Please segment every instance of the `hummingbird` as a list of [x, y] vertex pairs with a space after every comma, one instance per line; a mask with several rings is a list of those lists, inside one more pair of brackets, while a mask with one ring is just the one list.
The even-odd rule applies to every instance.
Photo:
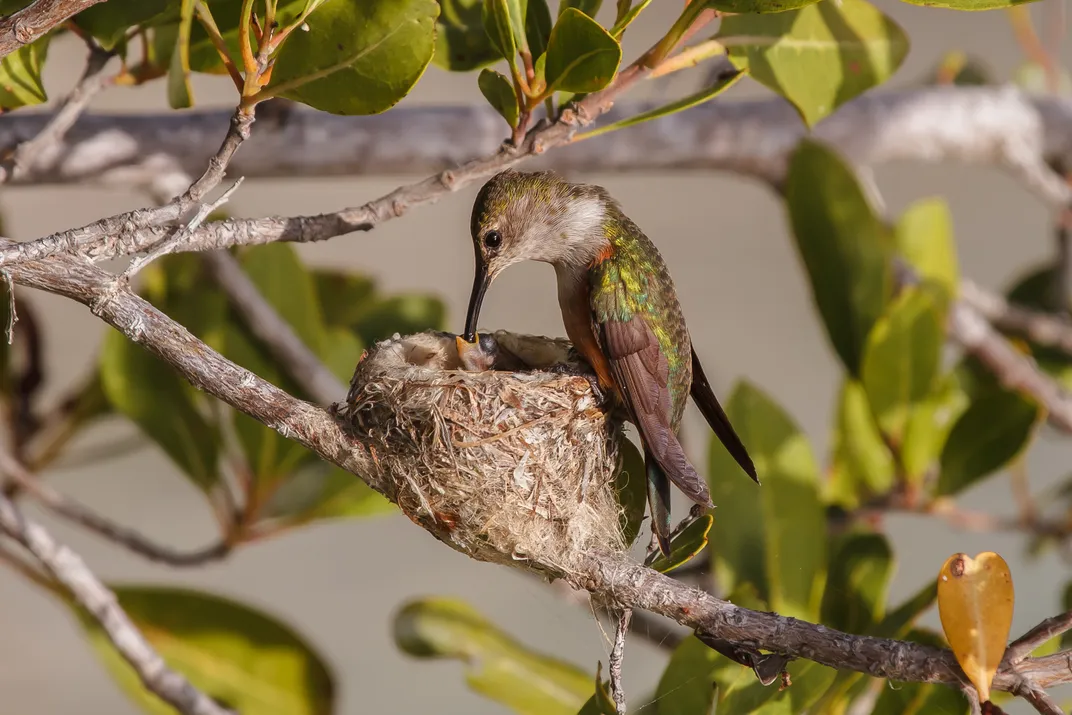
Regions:
[[568, 182], [553, 172], [520, 172], [508, 169], [491, 178], [478, 192], [470, 221], [476, 267], [463, 338], [471, 344], [478, 340], [476, 328], [484, 296], [495, 278], [510, 265], [529, 260], [551, 263], [556, 273], [559, 303], [565, 330], [575, 349], [592, 367], [600, 390], [613, 406], [622, 407], [638, 429], [644, 452], [647, 494], [654, 538], [661, 552], [669, 555], [670, 520], [669, 483], [673, 482], [693, 503], [713, 508], [707, 484], [690, 463], [676, 435], [690, 393], [715, 434], [745, 472], [759, 483], [752, 461], [711, 388], [695, 352], [670, 273], [657, 248], [602, 186]]

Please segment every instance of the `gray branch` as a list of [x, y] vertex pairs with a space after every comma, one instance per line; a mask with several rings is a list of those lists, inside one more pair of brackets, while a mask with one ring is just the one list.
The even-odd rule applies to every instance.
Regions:
[[0, 58], [36, 40], [64, 21], [85, 9], [105, 0], [36, 0], [24, 8], [0, 19]]

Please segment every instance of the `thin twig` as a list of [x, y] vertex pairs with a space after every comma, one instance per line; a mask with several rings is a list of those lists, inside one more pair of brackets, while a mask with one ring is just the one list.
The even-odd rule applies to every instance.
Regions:
[[616, 619], [615, 640], [609, 658], [609, 672], [612, 695], [618, 715], [626, 715], [627, 707], [622, 675], [622, 669], [626, 636], [629, 631], [630, 623], [632, 616], [632, 610], [628, 608], [617, 610]]
[[113, 81], [112, 77], [106, 75], [102, 72], [113, 54], [102, 49], [94, 42], [89, 42], [89, 55], [83, 75], [57, 112], [51, 116], [47, 124], [33, 139], [20, 143], [0, 166], [0, 183], [19, 178], [30, 171], [35, 160], [41, 155], [55, 152], [66, 134], [96, 95]]
[[205, 253], [204, 258], [206, 266], [254, 336], [264, 344], [296, 383], [321, 405], [329, 405], [345, 396], [347, 388], [304, 343], [291, 327], [266, 300], [232, 255], [223, 251]]
[[224, 558], [230, 553], [232, 546], [224, 541], [194, 552], [183, 552], [155, 543], [133, 530], [114, 523], [40, 481], [10, 454], [0, 449], [0, 470], [48, 509], [132, 551], [153, 561], [181, 567], [201, 565]]
[[963, 280], [960, 285], [960, 299], [1000, 330], [1021, 335], [1042, 346], [1055, 348], [1072, 355], [1072, 321], [1065, 315], [1037, 311], [1009, 303], [1003, 296], [984, 290], [970, 280]]
[[1054, 638], [1072, 629], [1072, 611], [1068, 611], [1062, 614], [1046, 619], [1009, 645], [1004, 655], [1004, 659], [1012, 664], [1018, 663], [1030, 655], [1032, 651]]
[[0, 530], [22, 545], [38, 560], [48, 573], [64, 587], [81, 607], [95, 619], [121, 656], [131, 665], [146, 688], [185, 715], [224, 715], [229, 712], [194, 687], [180, 674], [170, 669], [121, 608], [115, 596], [90, 570], [80, 557], [66, 546], [58, 544], [42, 526], [26, 518], [10, 500], [0, 494]]
[[105, 0], [36, 0], [24, 8], [0, 20], [0, 59], [23, 46], [31, 43], [79, 12]]

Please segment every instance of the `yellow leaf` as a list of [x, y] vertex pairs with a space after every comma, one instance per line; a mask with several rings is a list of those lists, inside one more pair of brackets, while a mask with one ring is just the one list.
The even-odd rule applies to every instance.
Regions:
[[1005, 651], [1013, 614], [1014, 594], [1012, 579], [1008, 566], [1001, 556], [992, 552], [982, 552], [974, 559], [962, 553], [955, 554], [946, 561], [941, 570], [937, 586], [939, 613], [944, 633], [961, 667], [978, 691], [981, 703], [989, 700], [991, 683]]

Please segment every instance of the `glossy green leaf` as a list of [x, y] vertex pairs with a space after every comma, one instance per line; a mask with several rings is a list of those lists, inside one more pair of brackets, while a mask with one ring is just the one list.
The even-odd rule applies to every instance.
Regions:
[[578, 712], [578, 715], [617, 715], [618, 711], [609, 691], [609, 681], [603, 681], [601, 671], [602, 666], [601, 663], [597, 665], [597, 671], [595, 681], [595, 692]]
[[641, 123], [673, 114], [699, 105], [719, 95], [734, 85], [742, 77], [744, 73], [735, 73], [721, 78], [711, 86], [685, 97], [652, 110], [646, 111], [600, 127], [581, 135], [581, 138], [587, 139], [613, 131], [630, 127]]
[[[326, 662], [304, 638], [272, 616], [231, 600], [192, 590], [164, 587], [130, 586], [114, 588], [121, 607], [167, 664], [188, 678], [191, 684], [232, 711], [268, 715], [329, 715], [335, 708], [334, 678]], [[124, 661], [95, 621], [79, 610], [80, 619], [98, 656], [129, 697], [147, 713], [172, 715], [174, 710], [144, 688], [131, 666]]]
[[894, 565], [892, 551], [885, 537], [879, 533], [848, 533], [831, 546], [829, 571], [821, 609], [821, 622], [825, 625], [850, 633], [867, 633], [884, 617], [888, 585]]
[[758, 14], [777, 13], [795, 10], [814, 4], [820, 0], [707, 0], [707, 6], [723, 12], [732, 13], [747, 13]]
[[292, 328], [302, 340], [314, 353], [321, 354], [325, 344], [325, 330], [313, 278], [293, 247], [285, 243], [272, 243], [247, 250], [241, 254], [240, 260], [244, 270], [266, 300]]
[[504, 118], [511, 128], [515, 128], [518, 124], [519, 108], [517, 97], [512, 82], [502, 74], [490, 69], [483, 69], [478, 78], [478, 87], [485, 98], [494, 109]]
[[709, 513], [693, 521], [683, 530], [671, 539], [669, 556], [660, 555], [649, 567], [663, 573], [667, 573], [685, 564], [697, 555], [707, 546], [709, 533], [712, 527], [714, 520]]
[[754, 460], [762, 488], [743, 477], [731, 456], [713, 439], [709, 455], [709, 483], [716, 508], [711, 550], [719, 586], [728, 593], [742, 584], [751, 582], [779, 614], [808, 619], [817, 617], [826, 569], [826, 519], [818, 492], [818, 469], [808, 441], [790, 417], [761, 390], [747, 382], [740, 382], [725, 407], [730, 420]]
[[618, 0], [615, 23], [611, 31], [612, 36], [619, 39], [623, 32], [650, 3], [653, 0], [641, 0], [634, 5], [632, 0]]
[[175, 0], [111, 0], [90, 7], [77, 14], [73, 19], [74, 24], [97, 40], [105, 50], [112, 50], [121, 42], [129, 29], [134, 26], [147, 24], [171, 12], [177, 20], [179, 13], [179, 2]]
[[329, 327], [354, 327], [362, 315], [376, 303], [376, 286], [373, 280], [363, 275], [346, 272], [321, 269], [313, 269], [311, 274], [324, 322]]
[[561, 0], [559, 8], [560, 17], [564, 11], [569, 8], [574, 8], [594, 19], [596, 16], [602, 4], [602, 0]]
[[940, 458], [941, 469], [938, 485], [938, 494], [952, 495], [970, 486], [979, 480], [1001, 469], [1020, 454], [1029, 442], [1040, 415], [1038, 406], [1018, 393], [1007, 391], [996, 391], [973, 400], [951, 429]]
[[172, 109], [189, 108], [193, 103], [190, 77], [191, 71], [189, 61], [189, 47], [196, 0], [181, 0], [181, 16], [176, 36], [176, 43], [172, 53], [168, 75], [167, 91], [169, 104]]
[[150, 438], [201, 488], [207, 491], [218, 482], [218, 434], [197, 409], [191, 394], [175, 371], [156, 357], [118, 332], [109, 330], [102, 345], [99, 366], [103, 389], [113, 407], [132, 421]]
[[[515, 20], [511, 15], [511, 6], [518, 0], [484, 0], [482, 20], [486, 35], [500, 56], [505, 58], [513, 69], [516, 65], [516, 58], [519, 48], [518, 38], [523, 36], [519, 19]], [[515, 15], [516, 19], [521, 15]]]
[[814, 298], [835, 351], [851, 374], [858, 374], [867, 338], [893, 293], [892, 244], [887, 228], [870, 205], [851, 169], [834, 151], [815, 141], [803, 140], [792, 155], [785, 187], [785, 194], [796, 243], [809, 277]]
[[948, 299], [958, 295], [959, 271], [951, 215], [946, 202], [940, 198], [925, 198], [912, 203], [900, 216], [895, 227], [894, 235], [898, 253], [909, 262], [923, 280], [931, 281], [944, 289]]
[[589, 93], [602, 89], [613, 80], [622, 56], [621, 46], [599, 23], [575, 8], [567, 8], [560, 15], [551, 33], [546, 54], [545, 75], [548, 91], [561, 91]]
[[646, 474], [643, 456], [634, 444], [622, 434], [619, 438], [619, 448], [622, 464], [616, 477], [616, 489], [619, 501], [623, 508], [622, 519], [622, 530], [626, 545], [632, 545], [639, 533], [645, 514], [647, 494], [646, 485]]
[[888, 307], [886, 312], [874, 325], [866, 342], [861, 368], [861, 380], [880, 427], [897, 445], [902, 441], [911, 412], [931, 395], [937, 378], [944, 343], [945, 299], [937, 290], [921, 285], [905, 287]]
[[366, 346], [390, 337], [396, 332], [403, 335], [430, 330], [443, 329], [446, 311], [445, 306], [439, 298], [431, 295], [407, 294], [382, 300], [363, 314], [354, 326]]
[[965, 11], [980, 11], [1007, 8], [1029, 3], [1036, 0], [901, 0], [910, 4]]
[[272, 495], [262, 514], [266, 518], [282, 518], [303, 521], [373, 516], [394, 513], [398, 510], [393, 504], [354, 475], [341, 469], [318, 460], [313, 460], [280, 485]]
[[553, 24], [547, 0], [527, 0], [525, 27], [525, 32], [529, 47], [529, 51], [533, 58], [540, 58], [545, 52], [548, 45]]
[[[897, 24], [864, 0], [824, 0], [802, 8], [773, 14], [741, 14], [724, 18], [717, 36], [736, 65], [747, 69], [752, 77], [788, 99], [809, 126], [835, 111], [842, 104], [889, 79], [902, 63], [908, 51], [908, 38]], [[772, 5], [765, 0], [741, 0], [743, 4]]]
[[675, 648], [658, 684], [655, 703], [659, 715], [707, 715], [711, 713], [717, 692], [714, 680], [715, 669], [721, 665], [725, 669], [729, 661], [700, 641], [693, 635], [689, 635]]
[[399, 648], [410, 655], [425, 658], [454, 658], [466, 663], [466, 681], [472, 689], [522, 715], [575, 715], [591, 696], [593, 676], [566, 662], [531, 651], [495, 626], [464, 602], [442, 598], [430, 598], [407, 603], [394, 620], [394, 639]]
[[7, 112], [21, 107], [37, 105], [48, 101], [41, 74], [45, 62], [52, 35], [46, 34], [30, 44], [21, 46], [0, 59], [0, 112]]
[[318, 7], [308, 20], [309, 32], [293, 32], [280, 49], [268, 91], [334, 114], [365, 115], [383, 112], [401, 100], [419, 80], [433, 55], [438, 4], [433, 0], [364, 0], [356, 2], [334, 0]]
[[492, 43], [484, 28], [483, 17], [484, 0], [439, 0], [440, 14], [437, 23], [437, 33], [433, 63], [446, 70], [463, 72], [481, 68], [503, 58], [500, 53]]
[[828, 485], [828, 498], [848, 508], [855, 508], [863, 498], [875, 494], [884, 494], [893, 486], [896, 472], [894, 457], [879, 430], [862, 384], [850, 378], [845, 380], [842, 386], [836, 420], [833, 451], [832, 475]]

